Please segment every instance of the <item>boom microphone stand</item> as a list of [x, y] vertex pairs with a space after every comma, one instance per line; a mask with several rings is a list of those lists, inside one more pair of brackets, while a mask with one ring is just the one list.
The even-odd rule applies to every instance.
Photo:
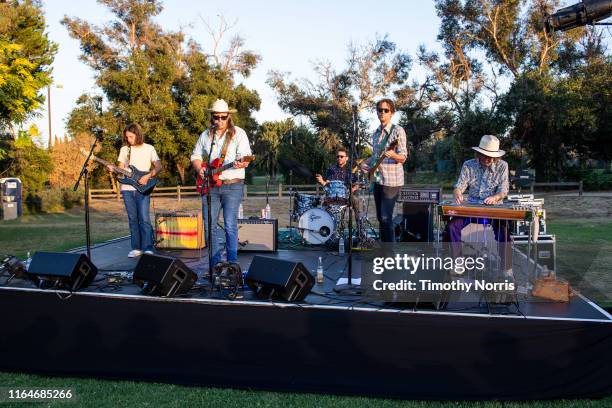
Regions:
[[79, 187], [81, 180], [84, 179], [85, 195], [84, 201], [85, 211], [86, 244], [87, 257], [91, 260], [91, 239], [90, 222], [89, 199], [89, 178], [88, 176], [89, 172], [87, 168], [92, 155], [98, 141], [102, 139], [104, 130], [97, 127], [92, 130], [95, 136], [94, 142], [91, 146], [89, 153], [84, 162], [77, 180], [73, 188], [73, 191], [77, 191]]
[[348, 258], [347, 262], [348, 278], [348, 285], [337, 285], [334, 291], [343, 294], [348, 294], [357, 295], [361, 293], [360, 285], [354, 284], [352, 282], [352, 264], [353, 242], [353, 212], [354, 210], [352, 205], [353, 185], [353, 175], [352, 171], [353, 167], [353, 158], [355, 151], [355, 141], [357, 133], [357, 106], [353, 104], [352, 109], [353, 128], [352, 131], [348, 168], [349, 180], [349, 217], [348, 228], [349, 232], [348, 243]]

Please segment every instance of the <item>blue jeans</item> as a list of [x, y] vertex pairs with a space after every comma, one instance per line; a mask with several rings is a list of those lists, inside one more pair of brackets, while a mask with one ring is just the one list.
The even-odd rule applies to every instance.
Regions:
[[[212, 266], [221, 261], [221, 247], [219, 243], [219, 233], [217, 224], [221, 209], [223, 209], [223, 216], [224, 222], [227, 257], [227, 262], [238, 262], [237, 252], [238, 246], [238, 225], [237, 223], [239, 206], [242, 203], [244, 183], [233, 183], [210, 189], [211, 203], [212, 231]], [[206, 239], [208, 239], [208, 231], [206, 194], [202, 198], [202, 209]]]
[[393, 212], [401, 187], [396, 187], [384, 186], [377, 183], [374, 186], [374, 197], [376, 208], [376, 214], [379, 225], [379, 229], [381, 242], [395, 242], [395, 235], [393, 221]]
[[131, 238], [131, 248], [134, 250], [153, 250], [153, 232], [151, 223], [149, 210], [150, 206], [150, 195], [144, 195], [136, 191], [121, 191], [122, 195], [127, 212]]

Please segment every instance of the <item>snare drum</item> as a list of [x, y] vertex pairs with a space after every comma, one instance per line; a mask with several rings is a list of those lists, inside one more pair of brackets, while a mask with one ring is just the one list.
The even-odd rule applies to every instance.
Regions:
[[343, 181], [337, 180], [332, 180], [327, 183], [324, 188], [325, 196], [323, 204], [327, 206], [332, 205], [347, 205], [348, 201], [349, 193], [347, 188]]

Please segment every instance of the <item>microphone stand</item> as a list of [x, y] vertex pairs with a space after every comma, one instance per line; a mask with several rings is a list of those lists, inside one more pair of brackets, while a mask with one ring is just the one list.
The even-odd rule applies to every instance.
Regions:
[[207, 249], [208, 255], [209, 277], [209, 281], [211, 285], [211, 291], [212, 289], [213, 282], [212, 247], [212, 213], [211, 208], [210, 183], [209, 183], [211, 171], [211, 156], [216, 138], [216, 126], [212, 125], [209, 131], [209, 136], [211, 139], [210, 149], [207, 158], [207, 162], [204, 174], [204, 181], [206, 188], [207, 217]]
[[354, 211], [352, 203], [353, 189], [353, 175], [352, 171], [353, 167], [353, 158], [355, 151], [355, 140], [357, 136], [357, 106], [353, 104], [352, 109], [353, 128], [351, 135], [351, 141], [349, 157], [349, 161], [347, 169], [349, 177], [349, 215], [348, 228], [349, 232], [348, 243], [348, 258], [347, 262], [348, 280], [347, 285], [337, 285], [333, 290], [341, 294], [352, 295], [359, 295], [361, 291], [360, 285], [352, 283], [352, 265], [353, 243], [353, 211]]
[[84, 195], [85, 217], [86, 241], [86, 248], [87, 256], [91, 261], [91, 239], [90, 222], [89, 199], [89, 172], [87, 168], [98, 141], [102, 139], [103, 130], [97, 128], [92, 130], [95, 135], [94, 143], [91, 146], [89, 153], [84, 162], [77, 180], [73, 188], [75, 192], [78, 190], [81, 180], [84, 179]]

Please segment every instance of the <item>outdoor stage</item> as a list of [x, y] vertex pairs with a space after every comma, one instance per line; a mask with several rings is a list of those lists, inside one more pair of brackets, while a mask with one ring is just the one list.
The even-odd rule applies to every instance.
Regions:
[[[417, 399], [536, 399], [602, 397], [612, 394], [612, 353], [612, 316], [579, 294], [568, 303], [535, 302], [520, 298], [518, 305], [492, 311], [478, 299], [451, 299], [445, 310], [436, 310], [429, 305], [371, 303], [354, 296], [340, 296], [332, 290], [338, 278], [346, 272], [346, 256], [315, 250], [285, 250], [261, 255], [301, 262], [314, 273], [319, 255], [323, 257], [326, 279], [324, 285], [315, 285], [311, 293], [299, 304], [256, 299], [246, 287], [242, 299], [230, 300], [199, 285], [183, 297], [165, 298], [141, 295], [141, 288], [133, 284], [107, 285], [106, 273], [132, 270], [138, 260], [125, 258], [130, 242], [126, 239], [94, 247], [91, 260], [101, 270], [90, 288], [74, 293], [37, 288], [26, 280], [13, 280], [5, 286], [6, 277], [0, 278], [0, 306], [4, 312], [0, 318], [3, 334], [0, 338], [0, 370], [71, 376], [158, 381], [184, 384]], [[196, 250], [172, 253], [201, 275], [207, 262]], [[247, 270], [253, 253], [240, 255], [240, 265]], [[356, 253], [353, 263], [358, 266], [361, 256]]]

